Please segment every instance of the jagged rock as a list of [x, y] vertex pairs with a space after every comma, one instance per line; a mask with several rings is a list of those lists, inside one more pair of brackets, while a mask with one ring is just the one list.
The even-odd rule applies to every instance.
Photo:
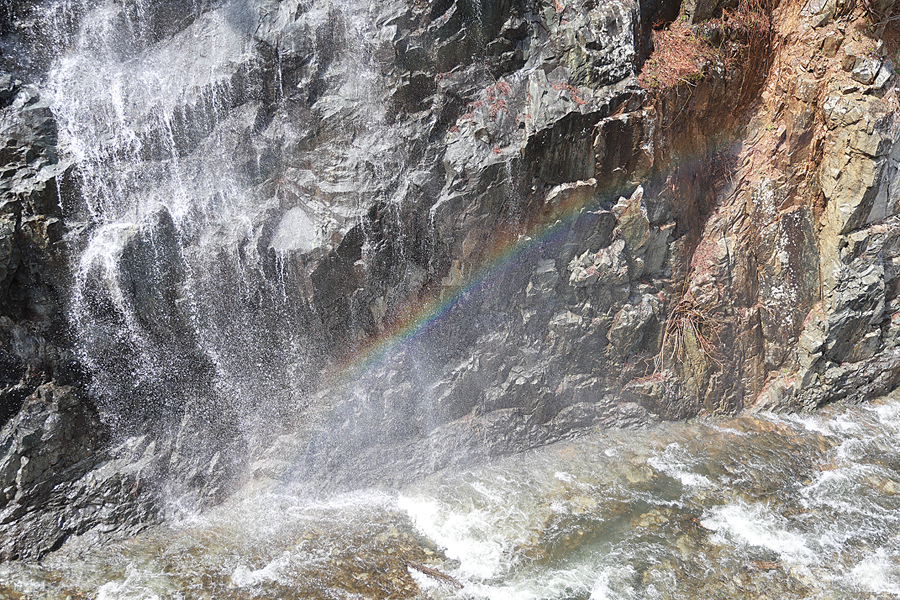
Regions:
[[669, 420], [675, 420], [693, 417], [699, 412], [699, 404], [696, 398], [682, 394], [680, 382], [671, 372], [661, 372], [629, 382], [622, 390], [622, 397], [636, 403], [658, 417]]
[[885, 59], [882, 63], [874, 80], [873, 85], [876, 89], [883, 89], [894, 75], [893, 63], [889, 59]]
[[803, 320], [817, 299], [820, 285], [819, 266], [819, 253], [809, 211], [802, 208], [783, 212], [777, 221], [762, 231], [764, 253], [770, 257], [769, 261], [760, 267], [760, 295], [768, 300], [766, 308], [761, 315], [767, 342], [765, 361], [769, 369], [777, 369], [783, 362], [787, 353], [796, 343], [796, 336], [801, 328]]
[[656, 331], [660, 309], [660, 300], [654, 296], [645, 293], [637, 302], [624, 306], [615, 316], [609, 331], [607, 335], [612, 346], [622, 355], [633, 353], [643, 347], [655, 348], [655, 339], [651, 339]]
[[636, 403], [632, 402], [621, 402], [617, 407], [614, 419], [603, 424], [609, 425], [613, 425], [624, 428], [635, 428], [645, 426], [652, 423], [654, 420], [643, 407]]
[[823, 27], [829, 23], [832, 19], [842, 17], [852, 10], [854, 6], [853, 0], [814, 0], [803, 7], [803, 13], [812, 16], [812, 25], [817, 28]]
[[[170, 498], [178, 497], [183, 509], [193, 510], [221, 500], [230, 489], [234, 468], [234, 443], [211, 436], [195, 415], [187, 414], [173, 440], [148, 434], [130, 438], [110, 447], [107, 429], [100, 423], [97, 413], [76, 388], [48, 383], [42, 385], [26, 400], [18, 414], [0, 430], [0, 551], [0, 560], [40, 558], [60, 545], [71, 535], [129, 536], [158, 521], [163, 514], [162, 487]], [[226, 440], [234, 440], [233, 432]]]
[[560, 56], [560, 64], [568, 70], [571, 85], [597, 87], [616, 83], [632, 73], [637, 59], [635, 35], [640, 17], [638, 4], [615, 1], [597, 5], [590, 11], [566, 11], [565, 17], [559, 22], [557, 43]]
[[650, 239], [650, 225], [643, 202], [644, 190], [640, 185], [629, 199], [620, 198], [618, 204], [613, 208], [613, 212], [617, 214], [618, 222], [616, 230], [616, 235], [625, 241], [625, 249], [632, 258], [641, 258]]
[[825, 310], [828, 315], [825, 326], [825, 356], [836, 362], [845, 362], [853, 352], [854, 346], [866, 333], [870, 325], [880, 322], [885, 304], [884, 273], [883, 265], [878, 258], [868, 265], [863, 260], [845, 269], [837, 276], [837, 285], [832, 295], [826, 298]]
[[8, 291], [9, 287], [12, 282], [12, 278], [18, 266], [17, 229], [17, 217], [13, 214], [0, 215], [0, 294], [5, 295]]
[[585, 287], [600, 283], [606, 286], [617, 286], [626, 283], [629, 279], [629, 266], [625, 251], [625, 240], [619, 238], [608, 247], [595, 252], [588, 251], [579, 257], [573, 259], [568, 266], [570, 272], [569, 284], [575, 287]]
[[669, 255], [669, 248], [676, 225], [675, 223], [668, 223], [652, 230], [650, 234], [650, 239], [648, 243], [644, 254], [642, 274], [655, 274], [662, 270], [666, 265]]
[[844, 40], [845, 36], [840, 31], [834, 31], [826, 35], [822, 42], [822, 46], [821, 48], [823, 55], [829, 58], [833, 58], [836, 54]]
[[894, 350], [900, 343], [900, 314], [893, 311], [885, 328], [882, 333], [882, 342], [885, 350]]
[[613, 240], [612, 237], [616, 222], [615, 216], [610, 210], [582, 210], [582, 217], [575, 222], [571, 235], [571, 239], [564, 244], [563, 251], [559, 257], [563, 264], [568, 265], [575, 256], [579, 256], [588, 251], [595, 253], [611, 244]]
[[615, 421], [617, 405], [612, 398], [606, 398], [601, 402], [579, 402], [565, 408], [556, 415], [550, 423], [550, 429], [556, 436], [563, 436], [593, 425], [604, 420]]
[[102, 430], [96, 415], [73, 388], [44, 384], [26, 399], [18, 414], [0, 430], [0, 528], [4, 532], [0, 558], [37, 558], [49, 551], [80, 525], [67, 523], [63, 517], [45, 509], [48, 503], [57, 506], [66, 499], [56, 488], [66, 486], [89, 470], [102, 442]]
[[857, 56], [850, 54], [845, 54], [842, 59], [842, 69], [847, 72], [851, 72], [855, 65], [858, 58]]
[[865, 85], [869, 85], [873, 84], [880, 71], [882, 64], [882, 60], [872, 58], [858, 57], [851, 72], [851, 77], [856, 81]]
[[819, 305], [811, 311], [805, 320], [804, 328], [800, 336], [798, 343], [799, 349], [808, 356], [815, 356], [820, 355], [826, 343], [825, 329], [826, 324], [821, 305]]
[[804, 378], [804, 387], [798, 386], [795, 394], [796, 400], [784, 408], [793, 409], [798, 405], [806, 409], [816, 408], [826, 403], [838, 401], [859, 402], [884, 395], [896, 386], [900, 377], [900, 352], [894, 349], [889, 351], [880, 352], [869, 359], [854, 363], [835, 364], [827, 362], [819, 367], [814, 375]]
[[545, 201], [545, 205], [551, 214], [559, 214], [571, 211], [573, 207], [583, 206], [588, 205], [590, 201], [597, 191], [597, 183], [595, 179], [590, 179], [586, 181], [578, 181], [571, 183], [566, 183], [556, 186], [550, 190]]
[[693, 23], [699, 23], [714, 17], [716, 12], [723, 3], [722, 0], [687, 0], [683, 3], [682, 10], [684, 15]]
[[62, 300], [67, 294], [69, 271], [63, 240], [66, 229], [60, 217], [60, 180], [64, 179], [70, 163], [65, 159], [60, 160], [57, 149], [57, 127], [47, 100], [35, 86], [25, 84], [17, 78], [7, 75], [0, 83], [4, 90], [0, 119], [0, 235], [0, 324], [4, 344], [0, 354], [8, 357], [6, 376], [12, 379], [7, 404], [0, 412], [0, 424], [4, 423], [27, 396], [33, 393], [38, 385], [55, 376], [59, 385], [72, 382], [75, 370], [68, 341], [60, 333], [64, 320]]
[[860, 339], [855, 344], [845, 358], [847, 362], [854, 363], [870, 359], [874, 356], [882, 346], [881, 333], [878, 329], [867, 333]]
[[794, 409], [796, 405], [796, 401], [795, 397], [799, 389], [799, 383], [795, 377], [791, 376], [773, 377], [765, 386], [760, 394], [756, 399], [753, 406], [754, 410], [765, 411], [785, 412]]
[[583, 318], [568, 310], [553, 317], [550, 322], [548, 327], [551, 335], [559, 337], [569, 337], [572, 333], [581, 329], [583, 325]]
[[841, 95], [831, 95], [824, 102], [826, 123], [834, 132], [834, 145], [823, 159], [820, 174], [822, 190], [828, 202], [825, 223], [827, 228], [822, 237], [832, 237], [847, 233], [885, 215], [891, 195], [889, 191], [896, 185], [897, 171], [895, 167], [887, 168], [894, 138], [892, 130], [893, 116], [878, 98], [868, 98], [861, 102]]
[[529, 303], [543, 303], [550, 299], [554, 294], [556, 285], [559, 280], [559, 274], [556, 268], [556, 264], [554, 260], [547, 259], [539, 261], [534, 273], [531, 278], [526, 289], [526, 298]]

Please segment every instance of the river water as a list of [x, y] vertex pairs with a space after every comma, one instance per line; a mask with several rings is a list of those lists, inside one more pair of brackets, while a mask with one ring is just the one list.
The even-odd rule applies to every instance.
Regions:
[[0, 593], [10, 597], [127, 599], [176, 598], [487, 598], [491, 599], [898, 598], [900, 590], [900, 394], [864, 406], [833, 407], [814, 415], [754, 415], [666, 424], [639, 431], [604, 430], [464, 470], [442, 471], [401, 489], [367, 489], [326, 498], [307, 498], [300, 482], [248, 481], [242, 492], [211, 512], [191, 514], [120, 543], [99, 545], [86, 538], [72, 541], [38, 565], [7, 564], [0, 568]]

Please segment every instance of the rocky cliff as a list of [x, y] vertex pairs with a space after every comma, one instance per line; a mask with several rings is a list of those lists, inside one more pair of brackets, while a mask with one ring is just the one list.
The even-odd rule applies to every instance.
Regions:
[[898, 169], [895, 60], [898, 56], [893, 2], [654, 1], [470, 0], [347, 2], [235, 0], [203, 3], [20, 3], [3, 9], [2, 44], [13, 51], [0, 84], [3, 167], [0, 206], [0, 386], [0, 558], [37, 558], [75, 534], [128, 534], [174, 507], [214, 503], [250, 475], [327, 488], [400, 482], [451, 464], [511, 453], [595, 427], [623, 427], [745, 410], [808, 410], [836, 400], [859, 401], [891, 391], [900, 376]]

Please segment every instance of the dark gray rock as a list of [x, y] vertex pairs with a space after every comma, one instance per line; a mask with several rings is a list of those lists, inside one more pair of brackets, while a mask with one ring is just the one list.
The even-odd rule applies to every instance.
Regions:
[[677, 420], [691, 417], [697, 414], [699, 410], [697, 399], [682, 393], [680, 380], [670, 372], [660, 372], [647, 377], [634, 380], [625, 386], [622, 391], [622, 398], [633, 402], [643, 407], [651, 413], [661, 418], [669, 420]]
[[692, 23], [698, 23], [707, 20], [716, 16], [716, 12], [723, 3], [722, 0], [686, 0], [683, 4], [682, 11]]
[[97, 413], [76, 389], [47, 383], [26, 399], [20, 411], [0, 431], [0, 560], [21, 559], [38, 559], [58, 547], [72, 535], [90, 535], [100, 540], [130, 536], [158, 521], [169, 510], [162, 498], [177, 501], [178, 510], [196, 510], [222, 500], [233, 488], [233, 476], [237, 469], [235, 461], [242, 451], [234, 441], [234, 432], [230, 432], [225, 439], [211, 436], [206, 426], [198, 425], [198, 415], [188, 413], [174, 435], [141, 435], [111, 445], [106, 427], [99, 421]]
[[828, 317], [825, 324], [825, 356], [830, 360], [837, 362], [845, 362], [853, 352], [855, 345], [865, 336], [870, 326], [881, 322], [885, 303], [884, 270], [881, 261], [877, 260], [866, 265], [863, 260], [853, 264], [838, 277], [838, 286], [826, 306]]
[[555, 261], [550, 259], [546, 259], [539, 262], [526, 289], [526, 302], [529, 304], [540, 304], [550, 300], [555, 293], [556, 286], [559, 281], [560, 277]]
[[607, 247], [601, 249], [595, 253], [588, 251], [571, 261], [568, 266], [570, 273], [569, 284], [575, 287], [584, 287], [598, 284], [608, 286], [617, 286], [627, 283], [629, 279], [629, 266], [625, 251], [625, 239], [619, 239]]
[[45, 383], [26, 399], [19, 413], [0, 430], [0, 527], [4, 532], [0, 558], [38, 558], [58, 544], [79, 525], [66, 523], [64, 518], [53, 510], [65, 505], [65, 496], [58, 493], [57, 487], [68, 485], [90, 468], [95, 454], [101, 447], [103, 430], [96, 415], [71, 387], [59, 387]]
[[873, 86], [877, 89], [883, 89], [895, 74], [893, 63], [890, 59], [886, 59], [882, 62], [874, 81]]
[[658, 333], [658, 317], [660, 313], [660, 302], [658, 298], [649, 294], [636, 299], [635, 303], [625, 305], [614, 317], [608, 335], [611, 344], [620, 354], [625, 355], [632, 353], [644, 346], [648, 346], [652, 349], [656, 348], [655, 339], [648, 339]]

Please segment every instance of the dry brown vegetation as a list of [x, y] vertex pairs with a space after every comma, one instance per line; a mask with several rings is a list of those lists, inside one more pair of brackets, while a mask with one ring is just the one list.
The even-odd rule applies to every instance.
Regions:
[[638, 78], [639, 84], [645, 88], [667, 90], [682, 82], [697, 82], [702, 76], [705, 64], [717, 57], [716, 49], [694, 34], [686, 20], [680, 18], [665, 29], [653, 30], [652, 35], [654, 51], [651, 57], [646, 61]]
[[683, 83], [692, 85], [702, 79], [710, 65], [717, 63], [727, 69], [737, 61], [753, 63], [754, 68], [767, 69], [767, 64], [758, 64], [760, 60], [765, 61], [771, 39], [770, 0], [741, 0], [734, 10], [724, 12], [720, 18], [712, 19], [692, 26], [683, 14], [676, 21], [652, 32], [654, 52], [645, 63], [638, 77], [638, 83], [647, 89], [665, 91]]

